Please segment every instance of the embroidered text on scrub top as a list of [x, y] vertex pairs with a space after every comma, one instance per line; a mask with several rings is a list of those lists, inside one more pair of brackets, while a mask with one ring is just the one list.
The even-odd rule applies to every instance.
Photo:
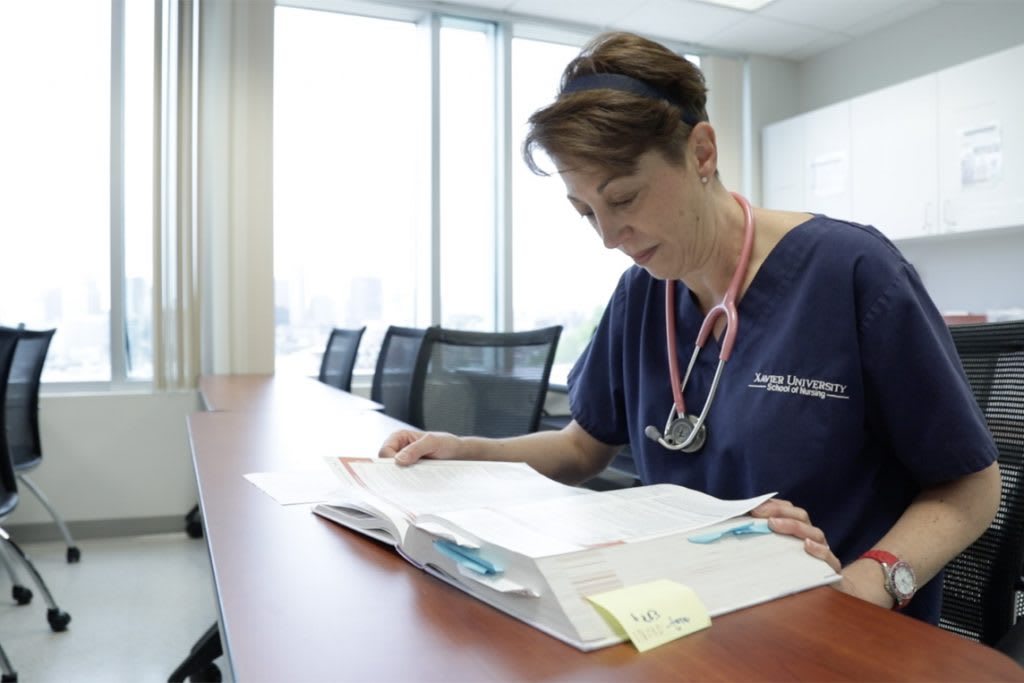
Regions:
[[825, 380], [801, 377], [791, 374], [774, 374], [755, 372], [753, 382], [748, 387], [773, 392], [795, 394], [823, 399], [827, 398], [840, 399], [849, 399], [846, 393], [847, 385]]

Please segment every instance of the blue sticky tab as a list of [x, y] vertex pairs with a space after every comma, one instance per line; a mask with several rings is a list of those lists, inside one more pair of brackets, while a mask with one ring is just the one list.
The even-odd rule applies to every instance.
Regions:
[[735, 535], [766, 534], [772, 533], [771, 529], [769, 528], [767, 520], [759, 520], [743, 526], [735, 528], [729, 532]]
[[498, 566], [480, 557], [476, 549], [466, 548], [446, 540], [438, 539], [432, 541], [435, 548], [442, 554], [454, 560], [464, 567], [483, 575], [492, 575], [501, 574], [503, 570]]
[[725, 530], [694, 535], [687, 538], [691, 543], [705, 544], [715, 542], [726, 536], [739, 536], [757, 534], [767, 534], [772, 532], [768, 525], [767, 520], [758, 520]]

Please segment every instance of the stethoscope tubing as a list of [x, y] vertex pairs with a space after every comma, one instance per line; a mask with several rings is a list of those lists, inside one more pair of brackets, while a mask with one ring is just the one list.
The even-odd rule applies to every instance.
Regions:
[[732, 191], [733, 196], [744, 212], [744, 240], [737, 265], [722, 301], [713, 307], [704, 318], [695, 341], [695, 345], [682, 382], [680, 382], [676, 345], [675, 280], [666, 280], [665, 312], [668, 364], [674, 401], [663, 433], [667, 434], [675, 419], [686, 419], [686, 410], [683, 393], [700, 352], [710, 337], [718, 318], [725, 315], [726, 323], [719, 360], [707, 399], [701, 412], [688, 437], [680, 444], [669, 444], [663, 436], [657, 440], [664, 447], [674, 450], [684, 450], [692, 445], [704, 424], [714, 399], [725, 364], [730, 357], [738, 334], [739, 318], [736, 306], [740, 288], [748, 271], [754, 236], [753, 209], [744, 196]]

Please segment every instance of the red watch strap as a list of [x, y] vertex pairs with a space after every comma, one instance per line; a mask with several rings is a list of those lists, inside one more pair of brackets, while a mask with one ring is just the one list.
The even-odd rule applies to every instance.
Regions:
[[862, 554], [861, 557], [871, 559], [891, 566], [899, 562], [899, 558], [892, 554], [886, 551], [877, 549], [873, 549]]
[[[890, 552], [878, 549], [873, 549], [862, 554], [861, 558], [871, 559], [880, 563], [886, 571], [887, 576], [892, 576], [888, 573], [892, 572], [893, 567], [902, 562], [899, 558]], [[901, 610], [908, 605], [913, 594], [902, 598], [893, 592], [894, 588], [890, 587], [888, 583], [889, 579], [887, 577], [887, 588], [895, 602], [893, 609], [897, 610]], [[909, 565], [903, 564], [909, 568]]]

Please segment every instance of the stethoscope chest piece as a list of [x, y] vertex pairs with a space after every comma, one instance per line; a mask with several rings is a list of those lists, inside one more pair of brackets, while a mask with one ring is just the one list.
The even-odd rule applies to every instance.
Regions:
[[[707, 430], [705, 425], [699, 422], [699, 418], [694, 415], [684, 415], [671, 420], [663, 436], [664, 445], [673, 450], [679, 450], [689, 453], [700, 451], [706, 440]], [[696, 427], [696, 434], [692, 433]]]
[[[741, 285], [747, 272], [754, 236], [754, 218], [751, 206], [741, 195], [732, 194], [744, 211], [744, 240], [739, 259], [723, 300], [709, 311], [701, 324], [684, 378], [680, 383], [676, 353], [675, 318], [677, 314], [675, 306], [675, 289], [673, 281], [665, 281], [665, 316], [669, 372], [673, 395], [673, 403], [663, 432], [659, 432], [655, 426], [646, 426], [644, 435], [670, 450], [691, 453], [699, 451], [705, 443], [707, 436], [705, 422], [714, 399], [724, 366], [730, 355], [736, 339], [739, 318], [736, 306]], [[699, 416], [687, 414], [683, 394], [699, 354], [712, 333], [717, 319], [721, 315], [725, 320], [722, 348], [705, 404]]]

